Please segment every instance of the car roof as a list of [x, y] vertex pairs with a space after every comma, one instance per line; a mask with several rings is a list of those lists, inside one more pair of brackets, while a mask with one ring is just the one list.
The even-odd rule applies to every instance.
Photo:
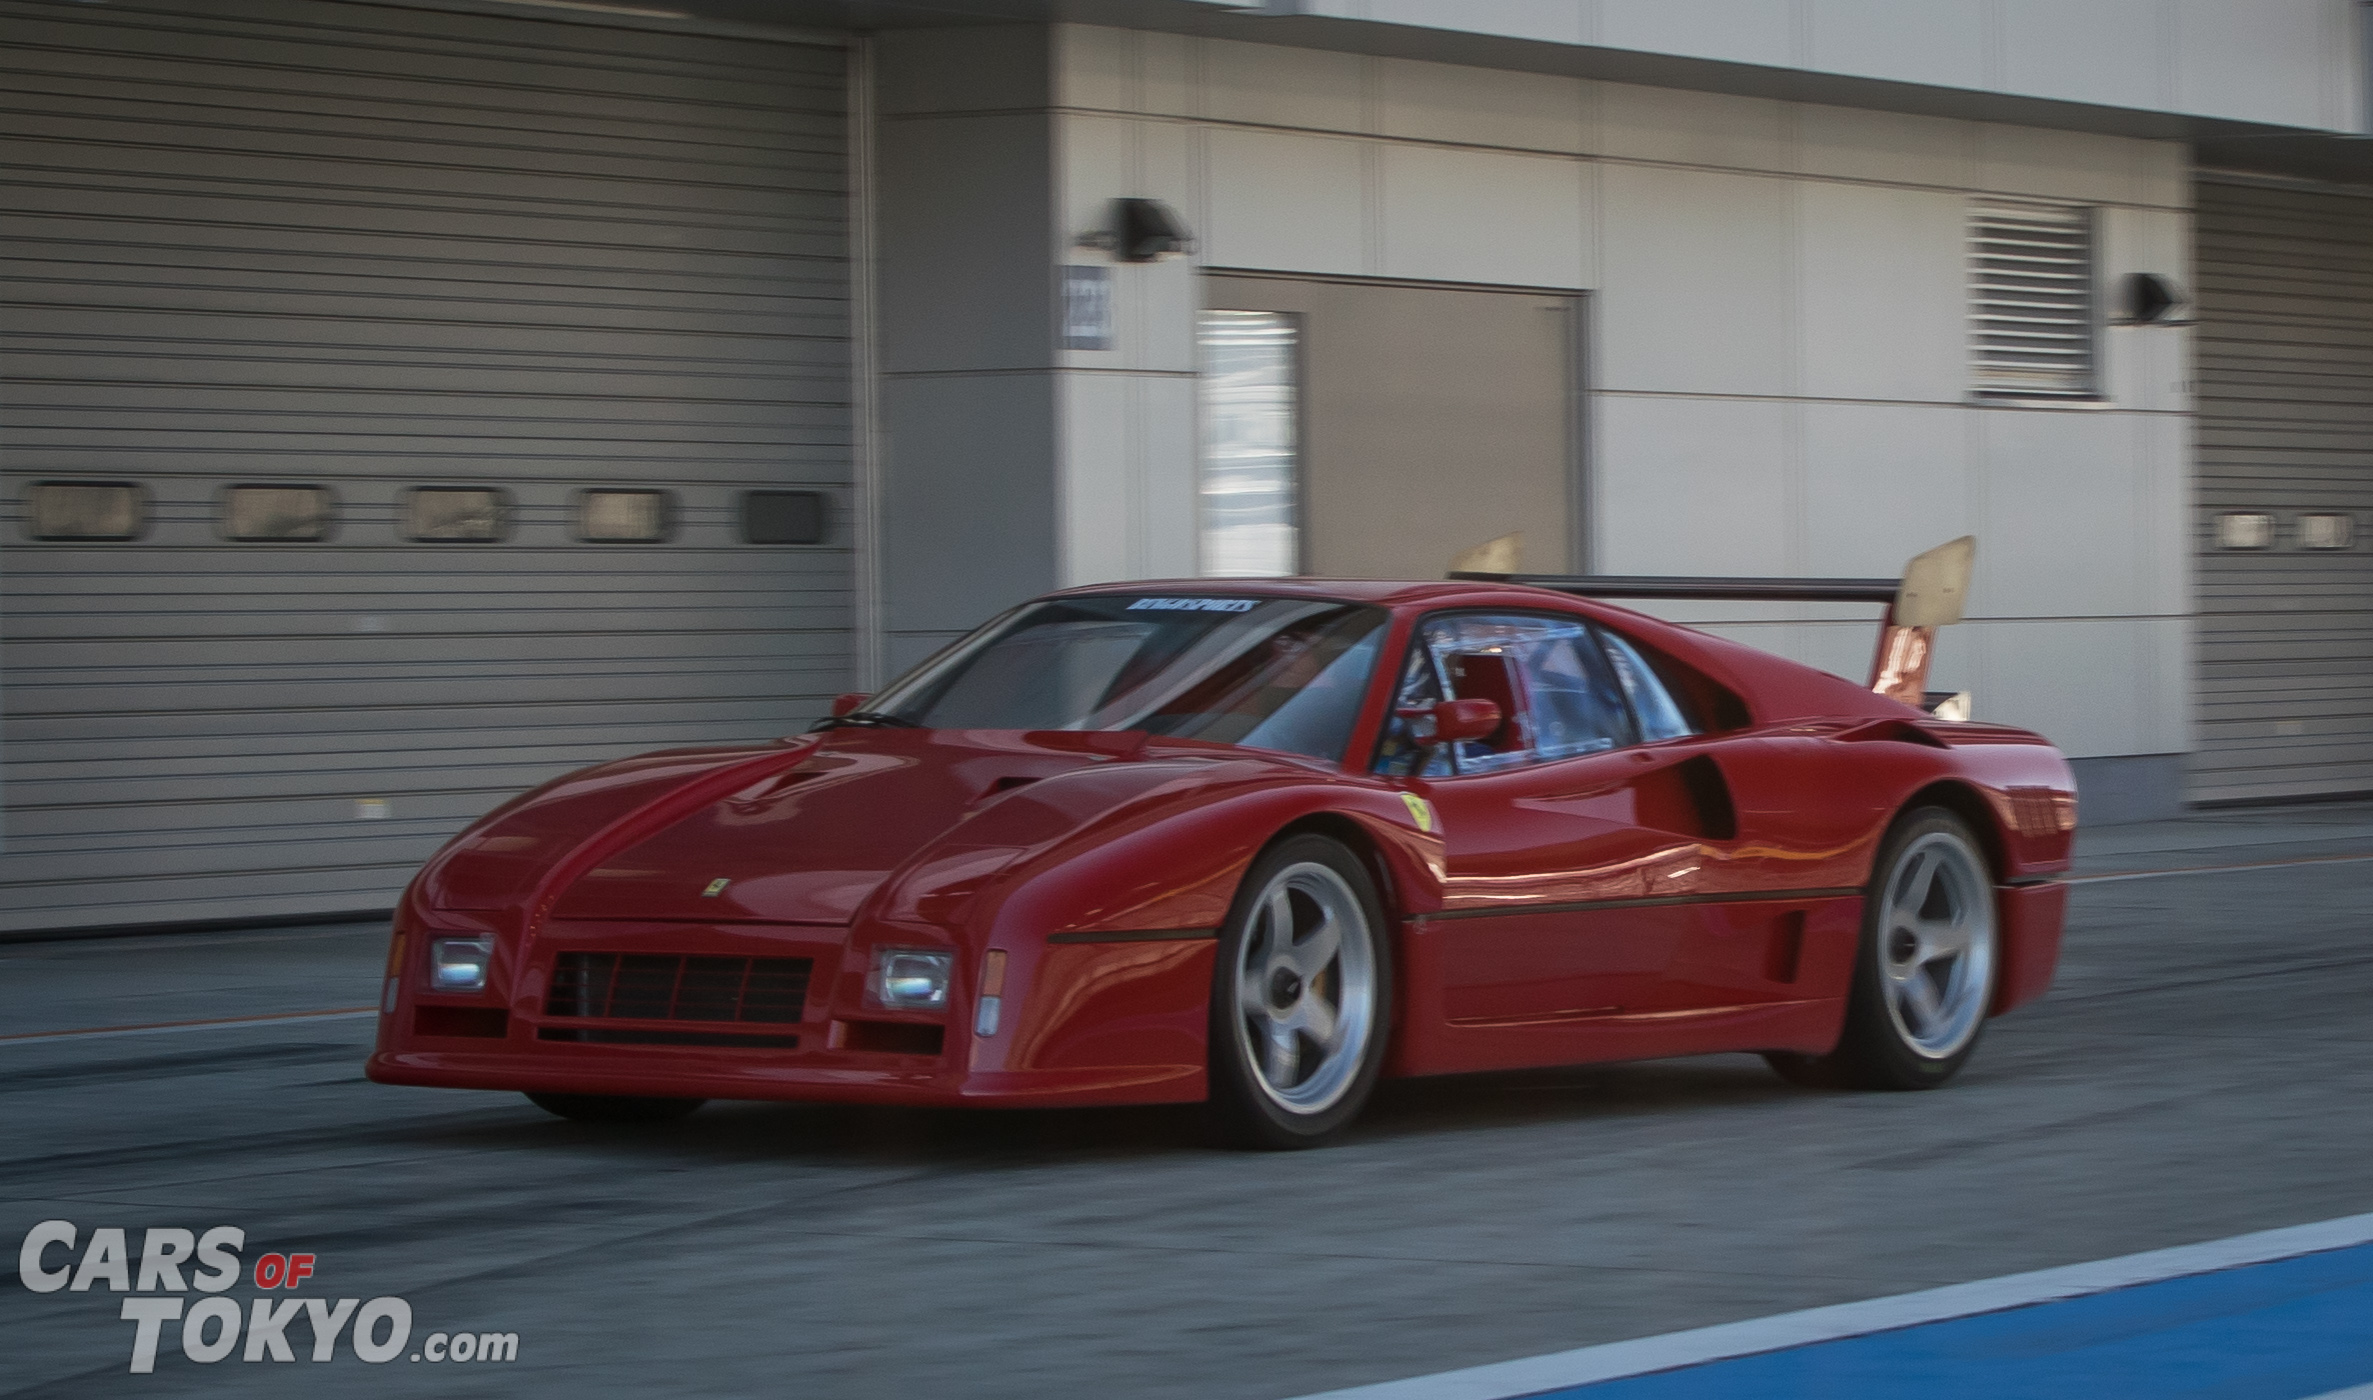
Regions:
[[[1283, 597], [1369, 603], [1387, 606], [1436, 603], [1470, 597], [1506, 597], [1512, 586], [1505, 584], [1451, 580], [1407, 581], [1294, 577], [1288, 578], [1225, 579], [1213, 578], [1143, 580], [1082, 586], [1047, 595], [1057, 597], [1123, 594], [1157, 594], [1175, 596]], [[1566, 596], [1542, 590], [1526, 590], [1567, 602]]]
[[1919, 711], [1876, 694], [1858, 683], [1759, 649], [1599, 599], [1587, 599], [1535, 586], [1484, 580], [1399, 581], [1363, 579], [1285, 578], [1231, 579], [1196, 578], [1108, 583], [1065, 590], [1050, 597], [1146, 594], [1182, 597], [1273, 597], [1370, 604], [1403, 612], [1456, 607], [1551, 611], [1590, 618], [1672, 657], [1739, 699], [1758, 722], [1811, 716], [1918, 717]]

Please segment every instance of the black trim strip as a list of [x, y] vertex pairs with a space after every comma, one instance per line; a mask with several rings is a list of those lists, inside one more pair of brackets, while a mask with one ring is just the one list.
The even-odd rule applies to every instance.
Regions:
[[1046, 942], [1061, 944], [1215, 940], [1219, 937], [1219, 930], [1210, 928], [1175, 929], [1060, 933], [1048, 935]]
[[695, 1047], [793, 1049], [800, 1045], [798, 1035], [756, 1034], [578, 1027], [543, 1027], [537, 1032], [539, 1041], [596, 1044], [688, 1046]]
[[1787, 1001], [1731, 1004], [1652, 1011], [1633, 1011], [1619, 1006], [1543, 1013], [1527, 1016], [1452, 1020], [1448, 1024], [1459, 1029], [1495, 1029], [1551, 1025], [1598, 1024], [1637, 1025], [1701, 1020], [1740, 1013], [1777, 1010], [1813, 1004], [1809, 999], [1794, 999]]
[[1859, 887], [1739, 892], [1545, 904], [1437, 912], [1418, 916], [1416, 923], [1516, 915], [1606, 911], [1686, 905], [1761, 902], [1797, 902], [1862, 896], [1867, 892]]
[[1746, 578], [1695, 576], [1643, 576], [1508, 574], [1460, 571], [1449, 575], [1452, 579], [1539, 587], [1583, 597], [1614, 598], [1862, 602], [1892, 604], [1899, 594], [1898, 579], [1837, 578]]

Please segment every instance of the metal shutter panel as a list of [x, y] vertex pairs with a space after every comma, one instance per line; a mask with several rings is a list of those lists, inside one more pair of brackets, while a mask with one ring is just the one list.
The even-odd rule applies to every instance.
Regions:
[[[2200, 751], [2193, 758], [2190, 795], [2196, 800], [2238, 800], [2373, 790], [2373, 558], [2364, 527], [2373, 517], [2373, 198], [2221, 181], [2203, 176], [2197, 201], [2199, 456]], [[2216, 518], [2229, 512], [2272, 515], [2272, 543], [2263, 550], [2218, 549]], [[2350, 513], [2358, 526], [2347, 549], [2306, 549], [2300, 516], [2328, 512]]]
[[[590, 761], [666, 745], [761, 738], [800, 729], [849, 678], [851, 606], [844, 52], [833, 48], [384, 6], [268, 0], [62, 5], [0, 0], [15, 115], [4, 149], [10, 197], [0, 220], [6, 396], [0, 407], [5, 648], [0, 931], [385, 909], [415, 866], [460, 825], [521, 788]], [[142, 482], [153, 499], [147, 537], [130, 544], [31, 543], [18, 516], [30, 483], [50, 478]], [[247, 483], [326, 485], [337, 520], [324, 543], [230, 543], [218, 525], [223, 491]], [[508, 495], [509, 539], [487, 545], [406, 542], [400, 516], [413, 486], [493, 487]], [[676, 530], [664, 544], [583, 544], [574, 517], [580, 490], [604, 485], [671, 490]], [[819, 548], [742, 544], [738, 502], [756, 487], [824, 491], [835, 521]]]

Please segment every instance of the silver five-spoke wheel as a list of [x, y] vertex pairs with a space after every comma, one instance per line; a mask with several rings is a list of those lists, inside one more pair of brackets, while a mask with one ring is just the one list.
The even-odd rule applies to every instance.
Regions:
[[1211, 1103], [1225, 1136], [1241, 1144], [1269, 1148], [1311, 1146], [1333, 1136], [1356, 1115], [1380, 1071], [1392, 971], [1381, 942], [1383, 918], [1373, 879], [1358, 856], [1330, 837], [1306, 833], [1281, 840], [1250, 866], [1222, 934], [1212, 990]]
[[1949, 832], [1931, 830], [1903, 847], [1884, 891], [1879, 946], [1887, 1012], [1907, 1047], [1927, 1059], [1951, 1058], [1969, 1043], [1984, 1017], [1991, 986], [1995, 941], [1991, 884], [1968, 843]]
[[1974, 1051], [1993, 1001], [1999, 959], [1992, 872], [1971, 824], [1953, 811], [1930, 806], [1903, 814], [1879, 845], [1866, 895], [1852, 979], [1837, 1040], [1826, 1054], [1799, 1049], [1768, 1052], [1766, 1058], [1784, 1078], [1811, 1086], [1892, 1089], [1932, 1089], [1952, 1079]]
[[1238, 950], [1236, 976], [1237, 1027], [1248, 1059], [1257, 1067], [1259, 1087], [1278, 1105], [1299, 1115], [1323, 1112], [1339, 1101], [1357, 1075], [1373, 1026], [1374, 957], [1360, 901], [1343, 876], [1325, 864], [1301, 862], [1277, 872], [1261, 895], [1254, 928]]

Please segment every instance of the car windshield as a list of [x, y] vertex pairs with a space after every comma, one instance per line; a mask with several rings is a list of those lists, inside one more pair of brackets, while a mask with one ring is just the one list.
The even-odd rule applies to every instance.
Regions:
[[1329, 760], [1341, 759], [1376, 663], [1388, 616], [1380, 609], [1323, 600], [1211, 596], [1101, 595], [1036, 602], [998, 620], [875, 698], [864, 713], [929, 728], [1144, 730], [1157, 735], [1276, 749]]

